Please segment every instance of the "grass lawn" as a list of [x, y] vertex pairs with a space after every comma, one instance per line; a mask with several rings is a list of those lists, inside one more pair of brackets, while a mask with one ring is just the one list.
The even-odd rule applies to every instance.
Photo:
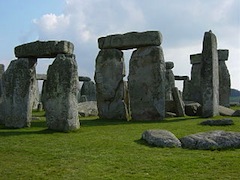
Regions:
[[[41, 120], [32, 121], [32, 128], [14, 129], [6, 129], [0, 125], [0, 179], [81, 179], [85, 180], [92, 179], [161, 179], [179, 179], [177, 180], [187, 179], [191, 180], [196, 179], [220, 179], [224, 180], [229, 179], [240, 179], [240, 149], [223, 150], [208, 151], [210, 150], [190, 150], [178, 148], [160, 148], [148, 146], [141, 138], [143, 131], [149, 129], [165, 129], [171, 131], [179, 138], [193, 133], [215, 130], [240, 131], [240, 118], [236, 117], [231, 117], [234, 121], [235, 125], [222, 127], [202, 126], [198, 124], [204, 119], [196, 117], [174, 118], [168, 118], [160, 122], [143, 122], [108, 120], [101, 120], [96, 117], [86, 118], [80, 118], [81, 127], [77, 132], [66, 133], [54, 132], [47, 129], [45, 122], [45, 118], [42, 113], [34, 113], [35, 116], [40, 116]], [[214, 119], [224, 118], [220, 116]]]

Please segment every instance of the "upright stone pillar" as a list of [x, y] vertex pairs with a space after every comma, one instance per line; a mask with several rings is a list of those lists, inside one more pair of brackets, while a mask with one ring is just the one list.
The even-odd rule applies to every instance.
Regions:
[[124, 86], [123, 77], [125, 76], [125, 72], [123, 55], [122, 51], [115, 49], [102, 49], [99, 53], [96, 59], [95, 76], [96, 88], [97, 94], [97, 98], [98, 114], [100, 118], [111, 119], [127, 119], [127, 112], [124, 101]]
[[175, 78], [172, 70], [174, 66], [174, 63], [172, 62], [167, 62], [165, 63], [166, 65], [166, 72], [165, 79], [166, 77], [165, 84], [165, 100], [173, 100], [172, 93], [172, 88], [176, 87], [175, 86]]
[[45, 83], [44, 103], [46, 114], [46, 120], [48, 128], [53, 130], [66, 132], [71, 131], [78, 129], [80, 125], [78, 117], [77, 102], [77, 94], [79, 90], [79, 84], [78, 77], [77, 64], [75, 59], [75, 55], [71, 54], [58, 54], [52, 65], [49, 66], [47, 73], [47, 80]]
[[190, 92], [190, 100], [193, 101], [197, 102], [201, 104], [202, 104], [201, 87], [200, 78], [201, 80], [201, 74], [202, 58], [202, 54], [200, 53], [198, 54], [196, 54], [190, 55], [190, 63], [192, 64], [191, 73], [191, 78], [190, 82], [191, 84], [189, 88]]
[[165, 74], [166, 72], [163, 51], [160, 46], [151, 46], [147, 47], [141, 47], [134, 51], [131, 57], [130, 62], [130, 67], [129, 72], [128, 83], [130, 99], [130, 106], [132, 118], [134, 120], [162, 120], [165, 116]]
[[1, 103], [2, 89], [2, 76], [5, 70], [5, 68], [3, 64], [0, 64], [0, 103]]
[[36, 59], [21, 58], [11, 61], [10, 65], [4, 73], [2, 77], [3, 93], [3, 105], [4, 111], [2, 115], [4, 122], [5, 126], [11, 128], [18, 128], [29, 127], [31, 119], [32, 111], [32, 92], [34, 77], [36, 77], [35, 68], [37, 60]]
[[210, 31], [209, 32], [205, 32], [203, 42], [202, 59], [201, 74], [201, 78], [200, 83], [201, 81], [202, 102], [202, 116], [205, 117], [211, 117], [215, 116], [219, 114], [219, 90], [218, 92], [219, 86], [219, 74], [218, 59], [217, 44], [217, 40], [215, 35]]
[[83, 82], [83, 83], [80, 93], [82, 97], [83, 95], [87, 97], [87, 101], [96, 101], [96, 87], [94, 82], [92, 81], [87, 81]]
[[219, 69], [219, 104], [222, 106], [229, 107], [230, 105], [229, 99], [231, 90], [231, 85], [230, 74], [226, 65], [225, 61], [229, 60], [228, 59], [229, 51], [227, 50], [218, 50]]

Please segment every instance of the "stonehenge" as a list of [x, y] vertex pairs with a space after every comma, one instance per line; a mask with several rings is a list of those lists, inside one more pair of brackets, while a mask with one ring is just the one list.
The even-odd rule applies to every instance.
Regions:
[[[77, 103], [77, 95], [79, 88], [77, 65], [74, 54], [73, 53], [74, 47], [72, 43], [67, 41], [36, 41], [15, 47], [15, 55], [18, 59], [12, 61], [7, 69], [3, 74], [2, 82], [3, 96], [1, 106], [4, 110], [0, 111], [1, 122], [7, 127], [14, 128], [18, 128], [29, 127], [31, 124], [31, 115], [34, 98], [38, 93], [36, 85], [38, 80], [45, 80], [43, 89], [46, 91], [43, 98], [44, 100], [44, 108], [46, 112], [46, 119], [48, 128], [53, 130], [66, 132], [78, 129], [80, 126], [78, 117], [78, 113], [75, 107]], [[38, 75], [37, 77], [35, 68], [37, 63], [38, 58], [56, 58], [51, 66], [49, 66], [49, 76]]]
[[[99, 37], [98, 42], [99, 52], [95, 60], [95, 67], [94, 80], [88, 77], [82, 76], [78, 76], [78, 68], [76, 58], [74, 54], [74, 46], [71, 42], [65, 41], [36, 41], [14, 47], [15, 56], [18, 58], [12, 61], [5, 71], [4, 65], [0, 65], [0, 123], [10, 128], [22, 128], [31, 126], [31, 121], [32, 109], [44, 109], [46, 113], [46, 123], [48, 128], [57, 131], [67, 132], [77, 130], [80, 126], [78, 115], [78, 102], [92, 101], [97, 104], [98, 115], [100, 119], [110, 119], [144, 121], [148, 121], [152, 120], [159, 121], [163, 120], [168, 112], [173, 113], [180, 117], [186, 115], [185, 111], [187, 106], [191, 108], [188, 104], [192, 104], [197, 103], [202, 112], [192, 113], [187, 112], [187, 115], [192, 114], [200, 115], [203, 117], [211, 117], [219, 115], [219, 107], [229, 107], [229, 100], [231, 84], [229, 71], [225, 62], [228, 60], [229, 52], [227, 49], [217, 49], [217, 37], [210, 31], [204, 33], [202, 53], [190, 54], [191, 73], [191, 77], [174, 75], [173, 70], [174, 66], [174, 62], [164, 60], [164, 54], [161, 46], [162, 42], [162, 34], [158, 31], [148, 31], [144, 32], [131, 32], [123, 34], [115, 34], [104, 37]], [[36, 68], [37, 62], [41, 58], [56, 58], [48, 69], [47, 74], [36, 74]], [[134, 50], [129, 61], [129, 74], [125, 80], [126, 73], [123, 50], [128, 50], [133, 48]], [[183, 81], [183, 92], [181, 93], [175, 85], [178, 80]], [[38, 81], [43, 81], [41, 100], [39, 97]]]
[[[162, 39], [161, 33], [157, 31], [148, 31], [146, 32], [132, 32], [124, 34], [117, 34], [99, 38], [98, 41], [98, 45], [100, 51], [96, 59], [95, 77], [97, 96], [97, 104], [100, 118], [106, 118], [127, 119], [130, 115], [133, 120], [162, 120], [165, 116], [165, 74], [166, 70], [165, 65], [163, 51], [161, 47]], [[125, 69], [123, 54], [122, 50], [132, 49], [137, 48], [132, 54], [130, 61], [129, 73], [127, 86], [124, 85], [123, 77], [125, 76]], [[129, 99], [130, 105], [130, 111], [127, 106], [128, 102], [124, 102], [124, 99]], [[128, 98], [123, 97], [128, 92]], [[124, 89], [128, 86], [128, 90]]]

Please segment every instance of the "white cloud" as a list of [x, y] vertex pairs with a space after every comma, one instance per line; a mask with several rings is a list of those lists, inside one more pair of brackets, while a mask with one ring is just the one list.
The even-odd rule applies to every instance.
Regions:
[[135, 31], [158, 30], [162, 32], [163, 36], [163, 45], [166, 61], [170, 60], [175, 63], [174, 72], [179, 75], [189, 75], [191, 67], [189, 57], [190, 54], [198, 53], [202, 51], [202, 40], [205, 31], [212, 30], [218, 38], [219, 48], [230, 49], [230, 55], [228, 64], [232, 77], [234, 87], [240, 88], [240, 83], [237, 82], [236, 72], [236, 68], [239, 64], [240, 50], [239, 37], [240, 39], [239, 24], [239, 0], [213, 0], [209, 1], [195, 0], [188, 1], [170, 0], [153, 0], [149, 1], [145, 0], [121, 0], [117, 1], [107, 0], [66, 0], [65, 7], [60, 15], [48, 13], [33, 21], [38, 31], [39, 39], [44, 40], [55, 39], [60, 40], [64, 39], [73, 42], [75, 46], [75, 53], [78, 61], [79, 69], [79, 74], [93, 77], [96, 57], [98, 52], [97, 38], [110, 34], [123, 33], [131, 31]]

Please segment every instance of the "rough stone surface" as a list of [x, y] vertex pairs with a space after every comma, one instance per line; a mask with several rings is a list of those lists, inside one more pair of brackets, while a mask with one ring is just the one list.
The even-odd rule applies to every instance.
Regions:
[[157, 46], [152, 46], [150, 47], [146, 47], [140, 48], [134, 51], [131, 57], [130, 62], [128, 82], [129, 91], [130, 99], [130, 104], [132, 119], [135, 120], [162, 120], [165, 116], [165, 70], [165, 65], [163, 53], [162, 48]]
[[190, 63], [193, 64], [200, 64], [202, 61], [202, 53], [197, 53], [199, 54], [194, 54], [190, 55]]
[[191, 85], [191, 80], [187, 79], [188, 80], [184, 80], [183, 85], [183, 90], [182, 97], [184, 101], [189, 101], [193, 98], [190, 97], [192, 96], [191, 93], [192, 86]]
[[231, 84], [230, 74], [226, 65], [225, 61], [221, 60], [219, 60], [219, 104], [226, 107], [230, 107], [230, 100]]
[[4, 73], [2, 77], [3, 95], [3, 99], [2, 106], [3, 108], [1, 112], [2, 122], [6, 127], [13, 128], [18, 128], [29, 127], [30, 125], [32, 113], [32, 101], [33, 103], [32, 96], [33, 98], [32, 91], [34, 78], [36, 77], [35, 68], [37, 60], [35, 59], [19, 58], [21, 59], [13, 60], [10, 64], [7, 69]]
[[189, 135], [190, 136], [186, 136], [180, 139], [183, 148], [192, 149], [203, 149], [207, 150], [220, 149], [237, 148], [240, 148], [240, 133], [238, 132], [229, 132], [218, 130], [216, 131], [205, 132]]
[[240, 110], [236, 110], [232, 115], [232, 116], [239, 117], [240, 117]]
[[85, 95], [87, 99], [87, 101], [96, 101], [96, 87], [94, 82], [92, 81], [86, 81], [88, 82], [84, 82], [83, 84], [80, 92], [81, 96]]
[[202, 104], [202, 116], [205, 117], [212, 117], [218, 115], [219, 115], [219, 108], [218, 110], [219, 102], [219, 74], [217, 46], [217, 40], [215, 35], [210, 31], [211, 32], [205, 32], [203, 42], [202, 58], [201, 75], [200, 82], [201, 86]]
[[166, 130], [145, 130], [142, 135], [142, 139], [146, 140], [148, 144], [160, 147], [167, 147], [171, 148], [176, 147], [181, 147], [181, 143], [177, 137], [172, 133]]
[[232, 116], [234, 112], [235, 111], [231, 109], [223, 106], [219, 105], [219, 111], [220, 115], [225, 116]]
[[220, 119], [218, 120], [206, 120], [200, 123], [202, 125], [217, 126], [222, 126], [233, 125], [234, 123], [232, 119]]
[[228, 59], [229, 54], [229, 50], [227, 49], [218, 49], [218, 57], [219, 61], [227, 61]]
[[78, 117], [77, 100], [77, 94], [79, 90], [79, 86], [77, 66], [76, 60], [74, 55], [59, 54], [54, 61], [52, 65], [50, 65], [47, 72], [48, 76], [45, 86], [45, 101], [44, 105], [46, 113], [46, 120], [48, 128], [53, 130], [67, 132], [72, 131], [78, 129], [80, 125]]
[[201, 67], [202, 55], [200, 54], [193, 54], [195, 55], [190, 55], [191, 65], [192, 63], [191, 74], [191, 80], [188, 82], [191, 83], [187, 85], [189, 85], [189, 90], [190, 94], [188, 98], [186, 95], [185, 93], [184, 95], [184, 100], [190, 100], [202, 104], [201, 89], [201, 80], [200, 82], [201, 76]]
[[180, 95], [179, 91], [177, 87], [173, 87], [175, 88], [172, 88], [172, 92], [174, 103], [175, 101], [176, 113], [178, 117], [182, 117], [185, 116], [184, 102], [183, 101]]
[[53, 58], [57, 56], [59, 54], [73, 54], [74, 46], [71, 42], [65, 41], [36, 41], [29, 43], [20, 45], [16, 47], [15, 46], [14, 52], [15, 50], [15, 56], [19, 58]]
[[174, 63], [170, 61], [166, 61], [168, 62], [165, 62], [166, 70], [171, 69], [175, 68], [174, 67]]
[[31, 101], [32, 99], [32, 109], [37, 109], [37, 107], [40, 101], [39, 90], [38, 82], [36, 76], [36, 71], [35, 69], [34, 75], [32, 79], [32, 85], [33, 83], [31, 91], [32, 96]]
[[192, 103], [185, 103], [185, 114], [188, 116], [200, 116], [201, 114], [201, 110], [202, 112], [201, 107], [201, 105], [199, 103], [195, 102], [190, 102]]
[[174, 67], [174, 63], [172, 62], [167, 62], [165, 63], [166, 67], [165, 82], [165, 100], [173, 100], [172, 93], [172, 88], [176, 87], [175, 86], [175, 78], [172, 70], [170, 70]]
[[2, 64], [0, 64], [0, 103], [1, 103], [2, 89], [2, 74], [3, 74], [5, 70], [5, 66]]
[[120, 50], [114, 49], [105, 49], [100, 51], [96, 59], [95, 73], [95, 77], [97, 97], [98, 112], [100, 118], [111, 119], [127, 119], [127, 112], [126, 107], [124, 101], [124, 85], [123, 78], [125, 75], [124, 62], [123, 58], [123, 54]]
[[79, 81], [87, 82], [92, 80], [91, 79], [91, 78], [83, 76], [79, 76]]
[[96, 116], [98, 115], [97, 102], [95, 101], [86, 101], [88, 102], [83, 102], [78, 104], [78, 112], [81, 116], [85, 117], [90, 116]]
[[124, 50], [129, 49], [142, 47], [149, 46], [157, 46], [161, 45], [162, 40], [162, 36], [160, 32], [158, 31], [147, 31], [145, 32], [131, 32], [124, 34], [119, 34], [111, 35], [104, 37], [102, 37], [98, 39], [98, 43], [99, 49], [112, 49], [116, 48], [117, 49]]

